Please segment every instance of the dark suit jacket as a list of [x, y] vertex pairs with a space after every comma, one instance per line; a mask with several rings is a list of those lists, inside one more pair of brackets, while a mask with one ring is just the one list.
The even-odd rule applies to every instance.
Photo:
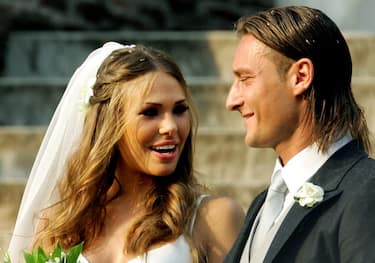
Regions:
[[[296, 202], [285, 218], [278, 231], [266, 255], [264, 262], [307, 263], [366, 263], [375, 262], [375, 160], [369, 158], [356, 141], [352, 141], [334, 154], [317, 172], [310, 181], [315, 184], [321, 186], [325, 193], [323, 201], [310, 208], [302, 207]], [[253, 202], [247, 214], [245, 223], [233, 247], [225, 259], [224, 263], [236, 263], [240, 261], [241, 255], [248, 238], [253, 223], [260, 208], [264, 202], [266, 193], [262, 192]]]

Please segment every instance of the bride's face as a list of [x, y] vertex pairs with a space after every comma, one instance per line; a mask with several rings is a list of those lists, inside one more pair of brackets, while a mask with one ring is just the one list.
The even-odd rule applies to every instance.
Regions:
[[183, 88], [177, 80], [171, 76], [162, 72], [158, 72], [149, 91], [143, 97], [144, 91], [139, 91], [132, 93], [128, 98], [130, 101], [126, 112], [127, 124], [124, 135], [119, 144], [120, 151], [127, 171], [124, 172], [147, 174], [155, 176], [165, 176], [170, 174], [175, 170], [186, 140], [191, 128], [191, 119], [188, 102]]

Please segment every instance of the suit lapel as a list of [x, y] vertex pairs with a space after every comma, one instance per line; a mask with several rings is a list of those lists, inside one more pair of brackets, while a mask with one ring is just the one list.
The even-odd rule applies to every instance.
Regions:
[[245, 221], [240, 233], [239, 234], [237, 239], [226, 259], [224, 262], [239, 262], [241, 258], [242, 254], [243, 251], [249, 237], [252, 226], [259, 211], [261, 207], [265, 200], [266, 194], [266, 190], [256, 197], [256, 198], [252, 203], [247, 213]]
[[334, 154], [318, 171], [312, 178], [311, 182], [322, 187], [325, 193], [323, 201], [311, 208], [302, 207], [296, 202], [292, 207], [281, 225], [266, 255], [264, 262], [272, 262], [275, 258], [281, 249], [287, 242], [290, 237], [300, 224], [310, 213], [328, 202], [334, 202], [338, 199], [333, 197], [339, 196], [343, 190], [339, 186], [347, 171], [358, 161], [363, 158], [367, 157], [367, 154], [361, 149], [359, 149], [357, 141], [352, 141]]

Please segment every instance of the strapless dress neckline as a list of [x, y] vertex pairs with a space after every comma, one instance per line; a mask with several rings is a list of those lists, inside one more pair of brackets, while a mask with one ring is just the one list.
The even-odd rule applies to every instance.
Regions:
[[[188, 243], [183, 235], [181, 235], [174, 241], [166, 244], [156, 248], [150, 250], [143, 255], [138, 256], [128, 261], [128, 263], [142, 263], [146, 262], [147, 257], [147, 263], [172, 263], [176, 262], [183, 263], [190, 263], [192, 260], [190, 250]], [[78, 259], [78, 263], [90, 263], [86, 257], [82, 253]]]

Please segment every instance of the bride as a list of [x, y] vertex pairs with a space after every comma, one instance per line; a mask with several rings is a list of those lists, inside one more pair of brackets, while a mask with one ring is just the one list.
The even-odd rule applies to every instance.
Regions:
[[84, 246], [79, 261], [93, 263], [111, 262], [115, 263], [200, 262], [220, 262], [233, 244], [243, 220], [243, 212], [237, 202], [227, 197], [205, 196], [193, 173], [193, 138], [196, 125], [192, 102], [184, 79], [177, 65], [164, 53], [150, 48], [132, 45], [125, 46], [114, 42], [108, 42], [102, 47], [92, 52], [72, 77], [50, 124], [37, 156], [26, 187], [9, 249], [12, 262], [21, 262], [22, 251], [42, 247], [50, 253], [58, 241], [65, 250], [83, 242]]

